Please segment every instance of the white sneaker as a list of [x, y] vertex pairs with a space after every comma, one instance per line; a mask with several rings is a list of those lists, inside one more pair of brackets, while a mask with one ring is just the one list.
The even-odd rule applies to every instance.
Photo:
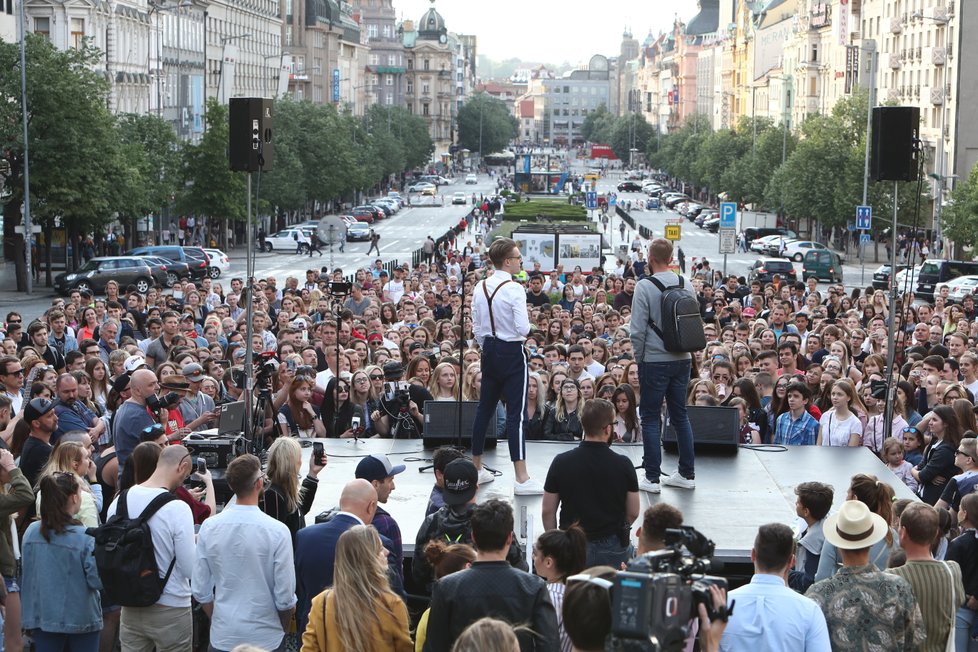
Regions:
[[544, 488], [542, 484], [537, 481], [532, 479], [529, 479], [522, 483], [518, 482], [514, 484], [514, 495], [542, 495], [544, 492]]
[[651, 482], [646, 478], [640, 479], [639, 486], [640, 490], [650, 493], [657, 494], [661, 493], [660, 484]]
[[695, 481], [684, 477], [677, 471], [663, 481], [664, 485], [680, 488], [691, 489], [695, 489]]
[[496, 476], [484, 468], [480, 468], [478, 475], [478, 484], [481, 486], [493, 482]]

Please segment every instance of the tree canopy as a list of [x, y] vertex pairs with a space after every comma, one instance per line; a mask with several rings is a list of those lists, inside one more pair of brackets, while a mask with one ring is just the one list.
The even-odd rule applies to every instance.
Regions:
[[504, 150], [518, 134], [518, 122], [507, 105], [500, 100], [485, 93], [477, 93], [459, 109], [457, 117], [459, 133], [458, 142], [460, 146], [473, 152], [478, 151], [483, 156]]

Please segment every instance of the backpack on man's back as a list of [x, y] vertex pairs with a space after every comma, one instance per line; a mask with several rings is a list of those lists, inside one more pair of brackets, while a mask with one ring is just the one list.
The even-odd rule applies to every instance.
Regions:
[[120, 494], [115, 514], [102, 525], [86, 531], [95, 539], [95, 560], [102, 583], [106, 603], [132, 607], [146, 607], [155, 604], [161, 597], [175, 565], [176, 557], [171, 561], [164, 577], [160, 577], [152, 535], [148, 522], [152, 516], [168, 503], [179, 499], [170, 492], [164, 492], [153, 498], [140, 515], [134, 518], [129, 516], [127, 504], [128, 490]]
[[658, 279], [653, 276], [648, 276], [644, 279], [654, 284], [661, 291], [660, 306], [660, 320], [659, 325], [649, 317], [649, 325], [662, 340], [666, 351], [677, 353], [687, 353], [702, 350], [706, 347], [706, 340], [699, 301], [684, 288], [684, 278], [678, 275], [679, 285], [667, 287]]

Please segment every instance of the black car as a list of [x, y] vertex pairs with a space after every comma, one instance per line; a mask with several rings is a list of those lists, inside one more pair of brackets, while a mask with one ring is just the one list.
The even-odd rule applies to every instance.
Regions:
[[772, 281], [775, 274], [779, 275], [783, 281], [793, 282], [796, 281], [796, 272], [793, 263], [784, 259], [770, 258], [763, 258], [758, 260], [751, 266], [748, 277], [748, 281], [752, 282], [756, 280], [763, 284], [767, 283]]
[[130, 256], [158, 256], [174, 262], [186, 263], [189, 268], [189, 275], [192, 281], [199, 281], [208, 275], [210, 263], [207, 253], [201, 247], [191, 247], [169, 246], [147, 246], [134, 248], [125, 253]]
[[634, 181], [623, 181], [617, 185], [617, 190], [620, 192], [641, 192], [642, 188], [641, 184]]
[[143, 259], [146, 260], [153, 272], [154, 279], [161, 285], [165, 287], [173, 287], [180, 278], [185, 278], [190, 276], [189, 267], [186, 263], [175, 262], [160, 256], [139, 256]]
[[[890, 278], [890, 265], [884, 264], [877, 268], [873, 274], [872, 286], [875, 289], [887, 290], [889, 288]], [[906, 265], [897, 265], [897, 274], [906, 269]]]
[[358, 222], [347, 226], [347, 241], [369, 241], [371, 231], [371, 227], [365, 223]]
[[147, 262], [140, 258], [132, 256], [93, 257], [74, 272], [58, 274], [54, 279], [54, 288], [59, 294], [66, 295], [73, 290], [89, 291], [94, 295], [104, 293], [105, 286], [111, 280], [117, 281], [123, 295], [130, 284], [140, 293], [145, 294], [154, 283], [152, 271]]
[[717, 233], [719, 229], [720, 220], [719, 216], [714, 215], [703, 221], [702, 228], [712, 233]]

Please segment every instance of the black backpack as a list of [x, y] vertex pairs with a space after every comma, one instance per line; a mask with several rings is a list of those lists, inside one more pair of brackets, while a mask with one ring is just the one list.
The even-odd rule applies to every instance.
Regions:
[[649, 317], [649, 325], [662, 340], [666, 351], [680, 353], [702, 350], [706, 347], [706, 340], [699, 302], [694, 296], [684, 290], [684, 278], [679, 276], [679, 285], [666, 288], [657, 278], [650, 276], [646, 278], [661, 291], [660, 309], [661, 313], [661, 328]]
[[160, 578], [151, 531], [147, 521], [166, 504], [179, 499], [169, 491], [156, 496], [137, 518], [129, 518], [127, 506], [128, 490], [119, 495], [116, 513], [101, 526], [86, 530], [95, 540], [95, 558], [102, 585], [106, 604], [136, 607], [146, 607], [155, 604], [161, 596], [173, 570], [176, 559], [172, 559], [164, 577]]

